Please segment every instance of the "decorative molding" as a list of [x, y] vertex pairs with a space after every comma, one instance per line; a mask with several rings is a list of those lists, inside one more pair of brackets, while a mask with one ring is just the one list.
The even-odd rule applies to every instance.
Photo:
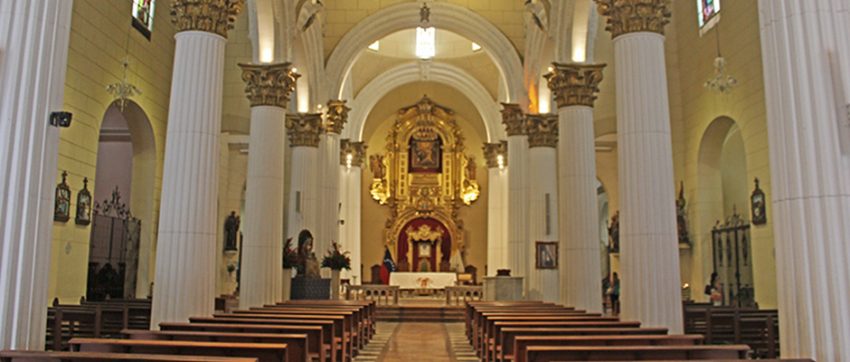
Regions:
[[332, 133], [341, 134], [345, 124], [348, 119], [348, 113], [352, 109], [346, 106], [346, 100], [329, 100], [327, 103], [327, 115], [323, 130], [328, 133]]
[[533, 115], [527, 115], [526, 129], [528, 137], [529, 148], [540, 147], [557, 147], [558, 137], [558, 119], [557, 115], [551, 114], [535, 114]]
[[[507, 141], [502, 141], [495, 143], [485, 143], [483, 147], [484, 155], [486, 162], [488, 168], [498, 168], [505, 167], [509, 164], [507, 162], [508, 145]], [[502, 156], [501, 165], [499, 160], [499, 156]]]
[[322, 126], [322, 117], [320, 113], [296, 113], [287, 115], [286, 125], [290, 142], [290, 147], [318, 147]]
[[628, 33], [639, 32], [652, 32], [664, 35], [664, 28], [670, 21], [671, 14], [670, 7], [670, 0], [595, 0], [602, 15], [607, 17], [607, 22], [606, 29], [612, 33], [612, 39]]
[[232, 29], [237, 15], [241, 12], [244, 5], [244, 0], [173, 0], [171, 10], [172, 22], [176, 27], [177, 32], [190, 31], [202, 31], [217, 34], [226, 38], [228, 30]]
[[[343, 166], [362, 167], [366, 155], [366, 151], [368, 147], [364, 142], [353, 142], [348, 139], [342, 139], [340, 146], [340, 164]], [[350, 163], [347, 155], [351, 155]]]
[[248, 99], [252, 107], [261, 106], [273, 106], [286, 109], [290, 100], [290, 96], [295, 90], [296, 82], [300, 75], [294, 72], [291, 63], [268, 64], [248, 64], [240, 63], [239, 66], [243, 70], [242, 79], [246, 84], [245, 91]]
[[523, 135], [527, 134], [525, 117], [521, 108], [518, 104], [508, 103], [502, 103], [503, 108], [501, 112], [502, 114], [502, 122], [505, 126], [507, 136]]
[[551, 72], [544, 75], [548, 82], [549, 87], [555, 96], [555, 100], [559, 108], [571, 106], [586, 106], [593, 107], [596, 95], [599, 91], [598, 85], [603, 80], [603, 70], [606, 64], [569, 64], [553, 63], [553, 67]]

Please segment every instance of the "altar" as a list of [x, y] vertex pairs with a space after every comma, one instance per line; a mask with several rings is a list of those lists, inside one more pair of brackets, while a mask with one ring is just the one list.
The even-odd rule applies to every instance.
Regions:
[[457, 282], [457, 274], [446, 272], [394, 272], [390, 274], [389, 286], [397, 286], [401, 289], [414, 290], [423, 290], [428, 289], [433, 290], [444, 289], [448, 286], [455, 286]]

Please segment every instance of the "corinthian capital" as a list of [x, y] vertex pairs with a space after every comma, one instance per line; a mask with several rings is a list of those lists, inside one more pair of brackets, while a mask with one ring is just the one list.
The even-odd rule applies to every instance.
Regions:
[[485, 157], [488, 168], [507, 167], [507, 151], [508, 146], [507, 141], [501, 141], [496, 143], [485, 143], [483, 147]]
[[346, 106], [346, 100], [330, 100], [327, 104], [328, 109], [327, 112], [327, 117], [325, 125], [325, 132], [332, 133], [341, 134], [345, 123], [347, 122], [347, 119], [350, 108]]
[[594, 65], [553, 63], [553, 70], [544, 76], [547, 79], [549, 88], [552, 90], [558, 107], [563, 107], [580, 105], [593, 107], [597, 92], [599, 91], [598, 86], [603, 78], [603, 71], [605, 64]]
[[501, 112], [502, 116], [502, 121], [506, 128], [507, 136], [521, 135], [526, 135], [525, 126], [525, 117], [521, 108], [518, 104], [506, 103], [502, 103], [503, 108]]
[[200, 31], [212, 33], [220, 35], [226, 38], [228, 30], [232, 29], [237, 16], [241, 11], [244, 4], [244, 0], [173, 0], [171, 10], [172, 21], [176, 27], [177, 32], [188, 31]]
[[365, 157], [367, 147], [364, 142], [352, 142], [348, 139], [342, 139], [340, 145], [340, 164], [344, 166], [361, 167]]
[[290, 147], [318, 147], [322, 124], [322, 118], [320, 113], [296, 113], [287, 115], [286, 125], [290, 142]]
[[606, 29], [612, 33], [612, 39], [624, 34], [636, 32], [653, 32], [664, 35], [664, 26], [669, 23], [669, 19], [671, 15], [669, 0], [595, 0], [598, 5], [600, 13], [607, 18], [607, 24]]
[[557, 147], [558, 137], [558, 119], [557, 115], [547, 114], [527, 115], [527, 127], [529, 147], [531, 148], [538, 147]]
[[246, 84], [245, 91], [252, 107], [257, 106], [274, 106], [283, 108], [287, 108], [291, 94], [295, 89], [296, 82], [300, 75], [294, 72], [290, 63], [280, 63], [278, 64], [239, 64], [243, 71], [242, 78]]

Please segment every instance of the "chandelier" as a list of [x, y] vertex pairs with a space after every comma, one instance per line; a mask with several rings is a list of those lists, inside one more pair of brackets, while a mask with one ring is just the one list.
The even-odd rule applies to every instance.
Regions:
[[717, 55], [714, 60], [713, 64], [714, 70], [714, 76], [704, 83], [704, 87], [710, 90], [719, 92], [723, 94], [729, 93], [738, 83], [737, 79], [733, 77], [726, 72], [726, 67], [727, 63], [720, 51], [719, 24], [715, 27], [716, 37], [716, 41]]
[[127, 73], [129, 65], [129, 61], [126, 57], [123, 63], [123, 79], [119, 82], [110, 84], [106, 86], [106, 90], [117, 102], [119, 110], [123, 112], [128, 100], [133, 97], [141, 94], [141, 91], [134, 85], [128, 82], [127, 77]]

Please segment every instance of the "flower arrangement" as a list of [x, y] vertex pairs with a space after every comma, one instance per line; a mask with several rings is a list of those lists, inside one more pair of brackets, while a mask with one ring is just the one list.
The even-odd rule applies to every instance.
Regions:
[[292, 238], [288, 238], [284, 244], [283, 253], [283, 269], [290, 269], [296, 267], [297, 261], [297, 251], [292, 248]]
[[342, 252], [338, 243], [334, 242], [333, 241], [332, 245], [327, 254], [322, 261], [322, 268], [329, 268], [333, 270], [350, 270], [351, 261], [349, 256], [349, 252]]

